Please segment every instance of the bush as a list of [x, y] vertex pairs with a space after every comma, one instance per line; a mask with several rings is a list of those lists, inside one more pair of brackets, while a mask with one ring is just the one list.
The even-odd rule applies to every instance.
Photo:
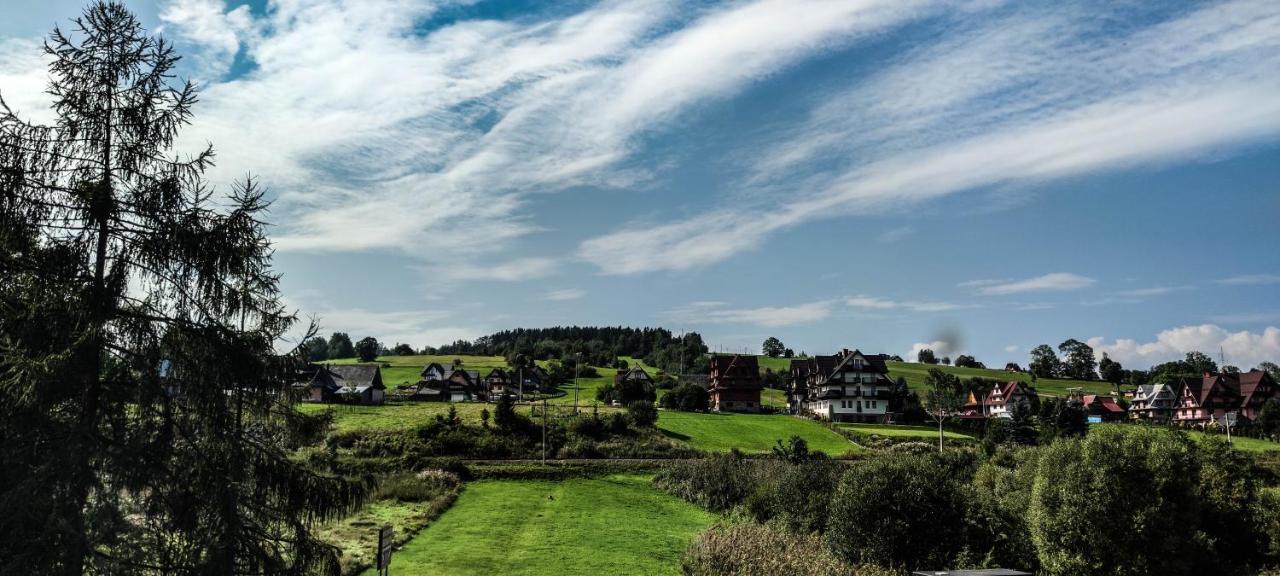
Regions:
[[441, 470], [424, 470], [417, 473], [402, 473], [389, 476], [379, 482], [375, 495], [375, 499], [392, 499], [402, 502], [422, 502], [430, 500], [458, 487], [461, 481], [457, 475]]
[[1273, 560], [1280, 559], [1280, 488], [1271, 488], [1260, 493], [1259, 498], [1254, 504], [1253, 513], [1268, 543], [1267, 552]]
[[661, 404], [664, 408], [683, 411], [705, 411], [709, 409], [709, 394], [707, 390], [695, 384], [689, 383], [681, 383], [661, 397]]
[[959, 550], [963, 534], [965, 503], [961, 485], [956, 481], [950, 468], [931, 456], [887, 454], [856, 465], [844, 474], [832, 496], [826, 541], [837, 556], [849, 562], [872, 562], [914, 570], [948, 565]]
[[754, 524], [726, 525], [715, 525], [701, 534], [690, 546], [682, 559], [683, 574], [694, 576], [718, 576], [729, 575], [754, 576], [893, 576], [893, 572], [873, 567], [858, 567], [845, 563], [824, 548], [819, 536], [808, 534], [796, 536], [769, 526]]
[[775, 520], [791, 532], [806, 534], [823, 531], [826, 527], [830, 496], [835, 490], [845, 466], [825, 458], [817, 458], [785, 467], [781, 472], [781, 477], [773, 494], [774, 502]]
[[704, 459], [673, 462], [665, 465], [654, 478], [655, 484], [664, 490], [688, 501], [714, 512], [726, 511], [742, 502], [756, 488], [750, 463], [736, 452], [725, 454], [716, 454]]
[[1267, 546], [1267, 538], [1257, 517], [1252, 514], [1253, 505], [1260, 498], [1260, 488], [1253, 472], [1251, 460], [1246, 454], [1232, 449], [1222, 437], [1210, 436], [1196, 446], [1201, 468], [1198, 485], [1201, 505], [1201, 530], [1205, 533], [1213, 554], [1200, 556], [1201, 564], [1196, 568], [1195, 573], [1243, 573], [1260, 562]]
[[658, 413], [656, 408], [652, 402], [646, 401], [636, 401], [628, 404], [626, 409], [628, 417], [633, 424], [637, 427], [644, 428], [652, 428], [658, 419]]
[[1060, 439], [1041, 451], [1027, 517], [1043, 575], [1107, 574], [1117, 576], [1157, 574], [1166, 575], [1191, 574], [1194, 558], [1203, 551], [1194, 543], [1200, 514], [1196, 482], [1199, 473], [1193, 444], [1183, 435], [1168, 430], [1115, 426], [1096, 429], [1083, 439]]
[[996, 566], [1034, 572], [1038, 566], [1036, 553], [1026, 520], [1026, 514], [1035, 477], [1037, 452], [1033, 449], [1010, 450], [1005, 448], [978, 468], [969, 487], [965, 550], [956, 565]]

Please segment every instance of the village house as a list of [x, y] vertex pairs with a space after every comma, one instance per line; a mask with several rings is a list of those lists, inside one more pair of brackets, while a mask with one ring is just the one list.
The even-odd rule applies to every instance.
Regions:
[[1016, 410], [1021, 409], [1032, 410], [1036, 394], [1021, 381], [1010, 381], [1002, 383], [996, 383], [989, 388], [981, 387], [971, 389], [968, 393], [960, 411], [960, 418], [965, 419], [1012, 418]]
[[519, 392], [516, 385], [516, 380], [504, 370], [500, 368], [493, 368], [484, 379], [486, 397], [495, 400], [505, 395], [516, 396]]
[[1127, 414], [1131, 420], [1146, 420], [1158, 422], [1164, 422], [1169, 421], [1178, 402], [1178, 396], [1173, 387], [1166, 384], [1149, 384], [1137, 387], [1130, 397], [1130, 406]]
[[1127, 411], [1109, 396], [1089, 394], [1080, 396], [1079, 401], [1091, 422], [1113, 422], [1122, 421], [1125, 417]]
[[615, 376], [615, 385], [625, 382], [639, 382], [651, 388], [654, 386], [654, 381], [646, 371], [640, 365], [635, 365], [626, 370], [618, 372]]
[[756, 356], [724, 355], [715, 355], [710, 358], [709, 389], [711, 410], [719, 411], [758, 412], [760, 408], [760, 397], [762, 385]]
[[1270, 375], [1262, 371], [1252, 370], [1246, 373], [1205, 373], [1201, 378], [1183, 378], [1180, 383], [1181, 388], [1173, 415], [1174, 423], [1202, 426], [1212, 421], [1220, 421], [1229, 413], [1235, 412], [1240, 420], [1253, 420], [1264, 403], [1273, 398], [1280, 398], [1280, 389]]
[[315, 371], [310, 381], [299, 386], [306, 391], [302, 401], [309, 402], [373, 404], [380, 404], [384, 402], [385, 389], [378, 365], [313, 365]]
[[887, 422], [891, 417], [890, 403], [894, 383], [889, 379], [885, 355], [866, 355], [857, 350], [851, 351], [846, 349], [833, 356], [820, 356], [792, 361], [787, 403], [795, 413], [811, 414], [832, 421], [873, 422]]

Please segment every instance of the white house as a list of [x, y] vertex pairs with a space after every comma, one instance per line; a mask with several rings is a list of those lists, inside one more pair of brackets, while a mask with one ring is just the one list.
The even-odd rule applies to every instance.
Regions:
[[833, 356], [820, 356], [792, 361], [792, 380], [788, 393], [788, 403], [795, 412], [813, 414], [830, 421], [872, 422], [886, 422], [891, 412], [889, 408], [893, 384], [889, 377], [884, 355], [866, 355], [857, 350], [851, 351], [846, 349]]

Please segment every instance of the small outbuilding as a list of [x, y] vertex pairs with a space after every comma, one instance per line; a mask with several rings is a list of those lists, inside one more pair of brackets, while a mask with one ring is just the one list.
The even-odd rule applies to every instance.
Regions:
[[304, 402], [371, 404], [383, 404], [385, 397], [385, 390], [378, 365], [358, 364], [356, 365], [314, 365], [315, 371], [311, 380], [300, 387], [305, 388]]

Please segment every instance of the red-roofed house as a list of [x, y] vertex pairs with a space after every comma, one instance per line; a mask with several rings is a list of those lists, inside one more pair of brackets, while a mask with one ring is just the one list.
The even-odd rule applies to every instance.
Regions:
[[1216, 374], [1206, 373], [1200, 378], [1188, 378], [1181, 381], [1181, 389], [1178, 402], [1174, 412], [1174, 421], [1182, 424], [1201, 425], [1206, 424], [1211, 420], [1221, 420], [1228, 412], [1236, 412], [1239, 418], [1250, 420], [1255, 418], [1262, 405], [1272, 398], [1280, 398], [1280, 389], [1270, 375], [1263, 371], [1253, 370], [1247, 373], [1233, 374]]
[[760, 408], [760, 399], [762, 384], [756, 356], [724, 355], [715, 355], [710, 358], [709, 391], [711, 408], [716, 411], [758, 412]]
[[1020, 406], [1029, 410], [1032, 404], [1032, 394], [1021, 381], [1011, 381], [1006, 383], [996, 385], [987, 393], [984, 402], [987, 416], [991, 417], [1012, 418], [1014, 410]]
[[1125, 417], [1126, 413], [1125, 409], [1121, 406], [1110, 396], [1096, 395], [1084, 395], [1081, 400], [1082, 406], [1086, 411], [1089, 416], [1100, 418], [1102, 422], [1111, 422], [1122, 421]]

